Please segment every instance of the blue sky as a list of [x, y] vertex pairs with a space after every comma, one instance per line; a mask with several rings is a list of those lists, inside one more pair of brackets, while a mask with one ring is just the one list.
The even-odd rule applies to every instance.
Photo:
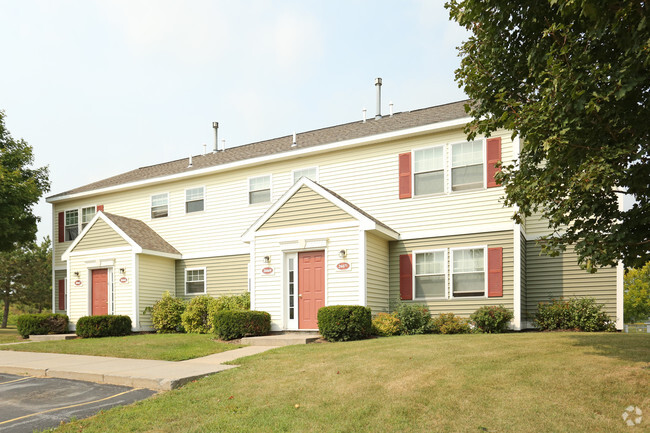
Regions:
[[[460, 100], [466, 97], [454, 81], [454, 71], [459, 65], [456, 48], [468, 35], [449, 19], [442, 1], [225, 1], [63, 0], [56, 1], [0, 0], [0, 38], [3, 42], [0, 87], [0, 109], [5, 110], [7, 127], [15, 138], [23, 138], [34, 148], [37, 166], [49, 165], [52, 190], [49, 195], [135, 168], [202, 153], [204, 142], [211, 149], [213, 141], [212, 121], [220, 122], [219, 134], [228, 147], [361, 119], [362, 108], [375, 115], [375, 77], [383, 77], [383, 113], [388, 112], [388, 102], [393, 101], [395, 111], [404, 111]], [[39, 227], [39, 239], [51, 232], [51, 208], [42, 200], [34, 210], [43, 219]]]

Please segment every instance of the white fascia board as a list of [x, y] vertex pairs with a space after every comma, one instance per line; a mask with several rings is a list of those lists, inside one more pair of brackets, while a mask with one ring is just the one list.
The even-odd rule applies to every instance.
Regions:
[[332, 143], [291, 150], [284, 152], [247, 159], [191, 171], [118, 185], [55, 197], [48, 197], [45, 202], [54, 203], [94, 195], [120, 191], [139, 187], [151, 184], [215, 173], [277, 160], [292, 158], [349, 147], [371, 144], [381, 141], [397, 138], [404, 138], [429, 132], [440, 131], [464, 125], [471, 121], [470, 117], [458, 119], [380, 134]]
[[143, 254], [173, 259], [181, 259], [182, 255], [180, 254], [163, 252], [152, 250], [146, 249], [142, 249], [140, 253]]
[[194, 253], [182, 254], [181, 260], [186, 260], [207, 258], [220, 257], [224, 257], [238, 255], [251, 255], [251, 247], [244, 247], [242, 248], [237, 248], [218, 250], [209, 251], [200, 253]]
[[503, 223], [501, 224], [479, 225], [475, 225], [464, 227], [459, 227], [447, 229], [433, 230], [421, 231], [405, 232], [401, 234], [399, 239], [404, 240], [427, 238], [431, 238], [443, 236], [448, 236], [470, 234], [485, 233], [505, 231], [514, 231], [513, 223]]
[[68, 254], [67, 258], [84, 256], [102, 254], [107, 253], [111, 253], [127, 251], [131, 251], [134, 249], [130, 246], [124, 246], [120, 247], [106, 248], [92, 250], [74, 251]]

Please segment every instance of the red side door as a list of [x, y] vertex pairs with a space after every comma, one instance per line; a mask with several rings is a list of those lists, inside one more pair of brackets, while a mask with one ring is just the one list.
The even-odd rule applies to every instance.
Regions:
[[92, 315], [104, 315], [108, 314], [108, 269], [97, 269], [92, 271]]
[[304, 252], [298, 253], [298, 266], [299, 270], [298, 287], [298, 325], [299, 329], [318, 329], [317, 317], [318, 309], [325, 305], [325, 282], [324, 251], [314, 251], [312, 252]]

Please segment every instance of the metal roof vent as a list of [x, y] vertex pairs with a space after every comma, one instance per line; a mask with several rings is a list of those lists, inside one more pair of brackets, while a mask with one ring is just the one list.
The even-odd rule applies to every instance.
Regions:
[[213, 152], [217, 152], [219, 150], [218, 147], [218, 129], [219, 125], [218, 122], [213, 122], [212, 125], [214, 129], [214, 138], [215, 136], [214, 143]]
[[376, 93], [377, 97], [376, 98], [376, 105], [377, 103], [376, 114], [375, 119], [380, 119], [381, 117], [381, 93], [382, 79], [378, 77], [378, 78], [375, 79]]

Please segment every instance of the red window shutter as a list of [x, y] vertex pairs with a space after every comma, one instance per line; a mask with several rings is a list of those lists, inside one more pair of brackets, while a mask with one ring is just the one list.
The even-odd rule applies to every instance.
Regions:
[[501, 137], [496, 137], [487, 139], [486, 148], [486, 157], [487, 165], [486, 169], [487, 177], [487, 186], [488, 188], [500, 186], [494, 178], [495, 174], [501, 170], [500, 168], [496, 168], [495, 165], [497, 162], [501, 161]]
[[412, 300], [413, 296], [412, 295], [413, 291], [412, 282], [412, 254], [405, 254], [400, 256], [400, 296], [401, 300]]
[[64, 242], [65, 240], [64, 234], [65, 226], [65, 220], [64, 222], [65, 217], [64, 212], [59, 212], [58, 215], [58, 242]]
[[65, 280], [58, 280], [58, 309], [61, 310], [65, 310]]
[[502, 247], [496, 248], [488, 248], [488, 297], [503, 297], [503, 256]]
[[104, 205], [97, 205], [96, 207], [96, 211], [98, 212], [100, 211], [104, 211]]
[[399, 155], [399, 198], [402, 199], [407, 198], [411, 198], [411, 152], [405, 153]]

